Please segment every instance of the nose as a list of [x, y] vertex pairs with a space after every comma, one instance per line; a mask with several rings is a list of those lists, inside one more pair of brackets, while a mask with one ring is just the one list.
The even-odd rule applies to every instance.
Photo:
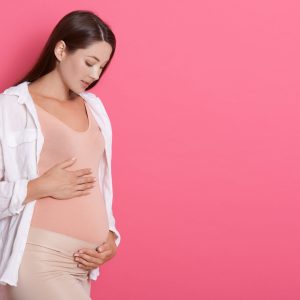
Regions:
[[92, 80], [98, 80], [100, 76], [102, 69], [101, 69], [98, 71], [97, 69], [93, 69], [93, 70], [90, 76], [94, 79]]

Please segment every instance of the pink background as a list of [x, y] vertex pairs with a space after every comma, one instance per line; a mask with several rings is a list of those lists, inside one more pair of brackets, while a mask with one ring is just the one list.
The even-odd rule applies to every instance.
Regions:
[[91, 90], [102, 99], [110, 116], [113, 129], [113, 155], [114, 211], [122, 239], [117, 255], [102, 268], [102, 274], [98, 281], [93, 283], [92, 299], [129, 300], [201, 299], [206, 300], [265, 300], [300, 299], [300, 158], [300, 107], [299, 100], [300, 40], [299, 1], [252, 0], [162, 1], [86, 1], [84, 6], [81, 1], [8, 1], [1, 4], [1, 91], [19, 78], [33, 64], [52, 29], [62, 16], [74, 9], [91, 9], [110, 24], [117, 37], [117, 52], [112, 64], [98, 86]]

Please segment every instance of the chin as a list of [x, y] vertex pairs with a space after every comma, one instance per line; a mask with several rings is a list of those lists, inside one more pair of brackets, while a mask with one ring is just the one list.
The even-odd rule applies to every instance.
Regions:
[[85, 91], [85, 88], [81, 86], [79, 87], [75, 87], [72, 89], [73, 88], [70, 89], [73, 93], [78, 94]]

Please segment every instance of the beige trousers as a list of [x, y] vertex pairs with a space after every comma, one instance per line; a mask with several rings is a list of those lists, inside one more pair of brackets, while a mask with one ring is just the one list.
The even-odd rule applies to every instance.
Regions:
[[24, 253], [18, 275], [17, 287], [8, 285], [6, 286], [9, 300], [90, 300], [90, 293], [91, 283], [88, 277], [88, 271], [78, 267], [76, 262], [73, 257], [74, 252], [84, 247], [95, 249], [97, 245], [55, 232], [42, 229], [41, 228], [31, 227], [29, 233]]

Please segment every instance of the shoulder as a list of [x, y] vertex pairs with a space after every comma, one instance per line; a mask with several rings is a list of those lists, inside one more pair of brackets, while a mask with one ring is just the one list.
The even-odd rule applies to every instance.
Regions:
[[11, 107], [20, 103], [18, 101], [23, 94], [23, 88], [22, 90], [23, 85], [19, 84], [21, 85], [11, 86], [3, 90], [0, 94], [0, 103], [1, 107]]
[[13, 115], [15, 116], [22, 112], [21, 107], [18, 102], [19, 97], [17, 96], [19, 95], [13, 95], [2, 93], [0, 93], [0, 111], [3, 118], [5, 114], [6, 115]]
[[17, 95], [6, 94], [2, 92], [1, 94], [0, 92], [0, 105], [8, 104], [17, 103], [18, 97]]

